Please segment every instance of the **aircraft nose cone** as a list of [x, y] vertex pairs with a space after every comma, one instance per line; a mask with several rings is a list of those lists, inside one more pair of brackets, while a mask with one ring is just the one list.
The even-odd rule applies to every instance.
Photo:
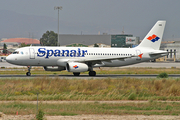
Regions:
[[12, 63], [14, 61], [11, 55], [10, 55], [6, 57], [6, 61], [9, 63]]
[[8, 55], [6, 58], [7, 63], [8, 62], [10, 61], [10, 57]]

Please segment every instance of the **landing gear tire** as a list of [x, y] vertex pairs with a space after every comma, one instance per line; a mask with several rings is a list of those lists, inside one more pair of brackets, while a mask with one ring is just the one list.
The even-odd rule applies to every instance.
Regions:
[[96, 76], [96, 72], [94, 71], [89, 71], [89, 76]]
[[76, 72], [78, 73], [74, 73], [73, 72], [74, 76], [79, 76], [80, 74], [80, 72]]
[[28, 68], [28, 73], [27, 71], [26, 76], [31, 76], [30, 69], [31, 71], [31, 66], [27, 66]]
[[27, 71], [26, 76], [31, 76], [31, 74], [32, 73], [28, 72]]

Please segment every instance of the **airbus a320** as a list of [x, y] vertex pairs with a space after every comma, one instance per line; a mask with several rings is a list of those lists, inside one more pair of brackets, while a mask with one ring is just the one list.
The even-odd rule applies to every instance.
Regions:
[[28, 66], [28, 71], [25, 75], [29, 76], [31, 75], [30, 71], [32, 66], [43, 66], [45, 71], [58, 71], [67, 70], [68, 72], [72, 72], [75, 76], [79, 76], [81, 72], [89, 71], [89, 76], [96, 76], [96, 72], [92, 68], [99, 67], [114, 67], [130, 65], [155, 59], [161, 57], [168, 55], [167, 51], [159, 50], [163, 35], [165, 27], [166, 21], [162, 21], [157, 21], [156, 23], [142, 41], [137, 47], [133, 48], [98, 48], [76, 47], [60, 47], [56, 46], [52, 47], [42, 46], [33, 46], [20, 48], [16, 50], [6, 58], [6, 61], [12, 64], [24, 66]]

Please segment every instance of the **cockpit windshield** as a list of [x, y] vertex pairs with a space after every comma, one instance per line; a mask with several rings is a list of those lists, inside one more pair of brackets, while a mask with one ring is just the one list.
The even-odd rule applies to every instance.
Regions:
[[11, 54], [19, 54], [19, 51], [16, 51]]

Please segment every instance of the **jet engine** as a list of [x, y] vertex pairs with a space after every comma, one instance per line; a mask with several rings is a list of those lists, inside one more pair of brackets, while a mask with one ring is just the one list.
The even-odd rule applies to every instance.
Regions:
[[59, 71], [66, 70], [65, 67], [53, 66], [44, 66], [44, 70], [47, 71]]
[[88, 71], [89, 68], [87, 64], [83, 63], [74, 62], [70, 62], [66, 64], [66, 68], [68, 72], [83, 72]]

